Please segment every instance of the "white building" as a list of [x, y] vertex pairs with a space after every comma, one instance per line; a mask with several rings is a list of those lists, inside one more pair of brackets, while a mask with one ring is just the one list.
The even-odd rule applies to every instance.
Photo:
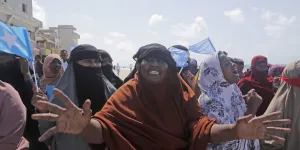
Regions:
[[78, 44], [78, 39], [80, 39], [80, 35], [74, 31], [76, 31], [76, 28], [72, 25], [58, 25], [58, 27], [51, 27], [48, 29], [53, 30], [57, 30], [58, 32], [60, 43], [60, 48], [63, 50], [67, 50], [69, 53], [71, 47], [79, 45]]
[[36, 49], [35, 34], [36, 31], [43, 26], [42, 22], [34, 18], [32, 13], [32, 0], [0, 0], [0, 20], [9, 25], [20, 26], [27, 28], [31, 41], [31, 45], [34, 53], [38, 53]]
[[43, 55], [48, 55], [52, 53], [57, 54], [59, 54], [61, 49], [60, 45], [60, 41], [59, 36], [58, 29], [52, 28], [50, 29], [40, 29], [36, 32], [36, 36], [37, 48], [40, 49], [40, 54]]
[[36, 38], [43, 37], [41, 38], [46, 38], [53, 42], [55, 45], [55, 47], [53, 48], [61, 49], [60, 43], [60, 39], [58, 31], [58, 29], [52, 28], [50, 29], [39, 29], [36, 33]]

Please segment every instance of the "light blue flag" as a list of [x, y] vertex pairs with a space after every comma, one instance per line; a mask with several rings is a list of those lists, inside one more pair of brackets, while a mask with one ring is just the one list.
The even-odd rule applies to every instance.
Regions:
[[0, 52], [6, 52], [4, 53], [14, 54], [23, 58], [34, 61], [34, 59], [32, 55], [32, 51], [29, 38], [27, 29], [23, 27], [19, 27], [9, 26], [0, 21]]
[[168, 49], [170, 50], [168, 51], [170, 51], [172, 56], [176, 63], [176, 66], [179, 67], [185, 67], [189, 64], [187, 62], [189, 57], [189, 53], [186, 51], [182, 50], [172, 47]]
[[56, 86], [48, 85], [46, 87], [46, 92], [48, 99], [48, 100], [52, 99], [53, 91], [55, 87]]
[[209, 38], [206, 39], [196, 44], [189, 46], [189, 50], [196, 53], [205, 54], [213, 54], [217, 51], [216, 50], [211, 41]]

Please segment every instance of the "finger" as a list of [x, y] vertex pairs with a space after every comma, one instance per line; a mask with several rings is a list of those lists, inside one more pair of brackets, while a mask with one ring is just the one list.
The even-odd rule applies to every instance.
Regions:
[[276, 112], [272, 113], [258, 117], [262, 119], [263, 119], [263, 121], [271, 120], [278, 119], [281, 115], [283, 113], [279, 112]]
[[92, 113], [90, 108], [91, 106], [91, 101], [90, 100], [86, 100], [83, 105], [83, 109], [84, 113], [83, 116], [86, 117], [90, 117]]
[[239, 119], [237, 120], [241, 120], [244, 121], [248, 123], [253, 117], [252, 114], [249, 114], [249, 115], [237, 118]]
[[287, 128], [272, 127], [267, 127], [266, 130], [268, 134], [284, 133], [290, 133], [291, 131], [291, 129]]
[[44, 110], [47, 110], [58, 115], [61, 115], [66, 109], [59, 106], [55, 104], [45, 101], [39, 101], [35, 104], [40, 108]]
[[56, 88], [53, 90], [53, 93], [55, 96], [56, 97], [63, 103], [66, 108], [76, 108], [76, 106], [63, 92]]
[[34, 93], [35, 95], [46, 96], [44, 92], [39, 88], [35, 85], [36, 86], [32, 89], [35, 90]]
[[34, 95], [32, 100], [35, 101], [43, 100], [43, 97], [39, 95]]
[[53, 121], [57, 121], [58, 117], [58, 115], [49, 113], [43, 113], [39, 114], [34, 114], [30, 117], [34, 120], [38, 120]]
[[255, 91], [256, 90], [252, 89], [247, 93], [251, 96], [253, 96], [255, 92]]
[[39, 91], [37, 90], [39, 89], [36, 84], [33, 84], [33, 86], [32, 90], [34, 93]]
[[35, 85], [37, 88], [37, 93], [40, 93], [45, 95], [43, 91], [39, 88], [38, 89], [37, 85]]
[[268, 134], [266, 134], [264, 138], [264, 140], [273, 140], [281, 142], [284, 142], [285, 140], [285, 139], [281, 137]]
[[42, 142], [48, 139], [57, 133], [57, 128], [55, 127], [57, 126], [53, 127], [46, 131], [38, 140], [41, 142]]
[[269, 126], [269, 127], [273, 126], [274, 127], [279, 126], [286, 125], [291, 123], [291, 120], [289, 119], [282, 119], [278, 120], [273, 120], [263, 121], [263, 123], [265, 126]]
[[257, 97], [262, 98], [258, 93], [254, 91], [254, 92], [253, 96]]
[[35, 100], [37, 101], [41, 100], [39, 101], [45, 101], [46, 97], [41, 95], [35, 95]]
[[252, 116], [254, 115], [250, 114], [248, 116], [247, 114], [245, 121], [248, 122], [254, 117]]

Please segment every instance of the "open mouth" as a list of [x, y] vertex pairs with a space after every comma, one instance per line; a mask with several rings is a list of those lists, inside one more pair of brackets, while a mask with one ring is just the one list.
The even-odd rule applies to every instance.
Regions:
[[237, 70], [235, 68], [233, 71], [233, 74], [238, 74]]
[[158, 75], [161, 74], [157, 71], [150, 71], [149, 74], [152, 75]]

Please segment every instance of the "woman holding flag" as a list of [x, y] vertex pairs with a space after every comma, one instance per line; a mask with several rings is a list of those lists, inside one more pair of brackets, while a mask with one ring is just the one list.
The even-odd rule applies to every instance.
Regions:
[[5, 53], [0, 53], [0, 80], [8, 83], [14, 87], [18, 92], [23, 102], [26, 107], [27, 113], [26, 128], [25, 126], [24, 136], [29, 142], [30, 146], [30, 150], [48, 150], [48, 148], [45, 144], [38, 141], [38, 137], [40, 136], [40, 133], [38, 129], [38, 122], [34, 120], [32, 120], [30, 116], [35, 113], [35, 109], [32, 105], [31, 102], [34, 92], [33, 93], [33, 88], [35, 84], [33, 80], [30, 72], [28, 63], [26, 59], [18, 57], [14, 55]]

